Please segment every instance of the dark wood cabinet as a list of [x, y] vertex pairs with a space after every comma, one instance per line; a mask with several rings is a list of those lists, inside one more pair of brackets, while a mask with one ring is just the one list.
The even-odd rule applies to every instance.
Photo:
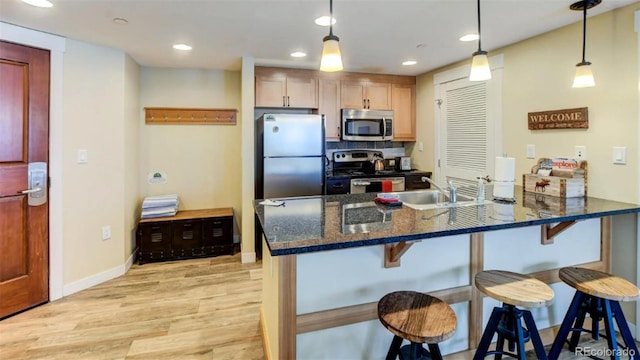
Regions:
[[234, 254], [233, 233], [233, 208], [218, 208], [214, 209], [190, 210], [180, 211], [173, 217], [142, 219], [138, 224], [136, 235], [138, 250], [138, 260], [139, 264], [152, 261], [160, 261], [229, 254]]

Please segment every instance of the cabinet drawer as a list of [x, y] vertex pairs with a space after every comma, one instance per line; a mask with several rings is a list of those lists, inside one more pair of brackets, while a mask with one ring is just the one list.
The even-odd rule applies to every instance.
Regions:
[[428, 189], [430, 188], [430, 184], [421, 180], [424, 176], [431, 178], [431, 173], [427, 171], [427, 173], [407, 175], [405, 175], [405, 190], [411, 190]]
[[214, 246], [233, 245], [233, 217], [218, 217], [220, 218], [203, 219], [203, 238], [204, 246]]
[[173, 222], [173, 235], [172, 248], [175, 250], [201, 248], [202, 246], [202, 220], [191, 220], [177, 221]]
[[138, 253], [138, 258], [139, 264], [151, 261], [171, 259], [173, 256], [173, 252], [171, 247], [172, 231], [172, 227], [171, 223], [150, 223], [146, 224], [140, 224], [137, 231]]

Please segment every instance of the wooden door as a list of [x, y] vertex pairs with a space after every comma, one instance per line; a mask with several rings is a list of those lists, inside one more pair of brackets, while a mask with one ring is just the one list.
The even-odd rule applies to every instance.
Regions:
[[[35, 206], [29, 205], [29, 195], [21, 192], [30, 189], [28, 173], [29, 163], [43, 163], [46, 170], [48, 162], [49, 92], [49, 51], [37, 49], [0, 41], [0, 319], [20, 311], [48, 301], [49, 291], [48, 284], [49, 280], [48, 219], [48, 202]], [[41, 194], [40, 200], [46, 200], [48, 181], [44, 175]]]
[[366, 89], [367, 108], [369, 109], [384, 110], [391, 110], [391, 83], [368, 83]]

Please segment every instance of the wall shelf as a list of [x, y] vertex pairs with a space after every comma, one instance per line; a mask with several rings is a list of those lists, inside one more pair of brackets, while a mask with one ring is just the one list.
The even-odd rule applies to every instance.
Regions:
[[167, 108], [145, 107], [145, 124], [161, 124], [182, 125], [186, 124], [203, 125], [235, 125], [237, 120], [237, 109], [215, 109], [193, 108]]

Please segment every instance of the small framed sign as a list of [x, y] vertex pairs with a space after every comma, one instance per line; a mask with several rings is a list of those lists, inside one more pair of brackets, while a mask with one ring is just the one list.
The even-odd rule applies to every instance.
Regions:
[[538, 112], [532, 112], [528, 113], [528, 129], [531, 130], [556, 129], [588, 129], [588, 107], [584, 107], [579, 108], [555, 110]]

